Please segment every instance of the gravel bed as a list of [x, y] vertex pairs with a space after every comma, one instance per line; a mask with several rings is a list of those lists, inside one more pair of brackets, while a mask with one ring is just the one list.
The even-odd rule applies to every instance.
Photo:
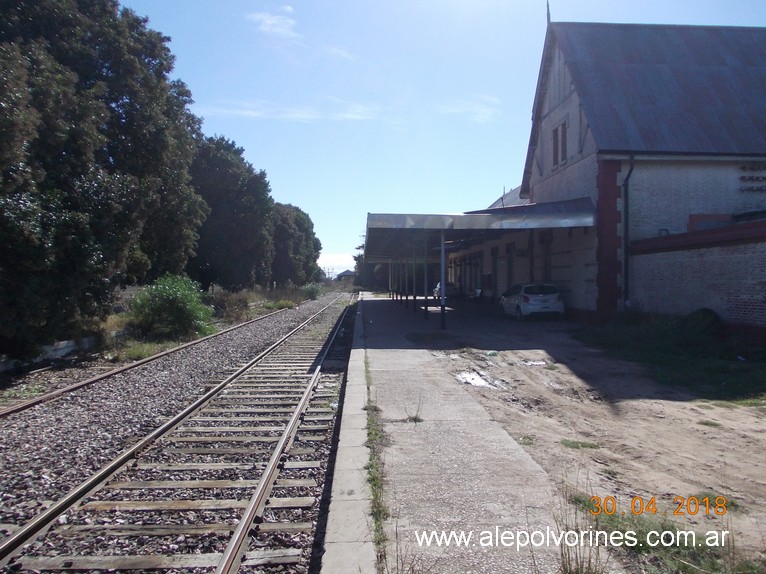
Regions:
[[0, 448], [0, 539], [38, 513], [46, 503], [61, 497], [128, 446], [158, 426], [206, 391], [210, 379], [219, 378], [233, 367], [241, 365], [336, 297], [330, 294], [292, 310], [247, 326], [66, 395], [61, 398], [0, 419], [2, 438]]
[[186, 554], [224, 552], [230, 536], [210, 533], [206, 534], [194, 535], [143, 537], [131, 537], [127, 538], [104, 535], [95, 540], [64, 537], [59, 536], [55, 533], [51, 533], [45, 544], [40, 544], [41, 555], [48, 551], [53, 551], [68, 555], [86, 555], [92, 552], [94, 544], [98, 546], [99, 556], [114, 556], [135, 554], [139, 551], [148, 554]]
[[[105, 527], [129, 524], [146, 526], [175, 524], [182, 525], [221, 524], [237, 525], [240, 510], [138, 511], [110, 511], [71, 509], [45, 537], [37, 540], [25, 552], [26, 556], [95, 554], [104, 555], [145, 554], [192, 554], [224, 551], [229, 539], [229, 534], [222, 532], [175, 534], [148, 536], [138, 533], [132, 536], [113, 535]], [[307, 508], [267, 508], [263, 517], [265, 522], [302, 522], [316, 526], [319, 518], [319, 502], [323, 493], [327, 463], [332, 444], [330, 432], [324, 441], [316, 442], [314, 455], [322, 460], [318, 468], [284, 468], [279, 472], [278, 483], [272, 491], [272, 498], [308, 497], [314, 499], [314, 504]], [[255, 567], [243, 567], [241, 571], [256, 574], [308, 574], [312, 553], [316, 542], [312, 531], [260, 531], [251, 538], [248, 545], [250, 551], [268, 550], [276, 548], [300, 550], [300, 563], [285, 565], [262, 565]], [[173, 490], [170, 494], [151, 489], [103, 489], [86, 498], [86, 502], [98, 500], [213, 499], [249, 499], [249, 489], [235, 488], [182, 488]], [[115, 480], [183, 480], [187, 478], [204, 479], [233, 479], [254, 478], [260, 475], [260, 470], [251, 468], [241, 469], [210, 469], [202, 473], [186, 471], [182, 472], [140, 468], [130, 465], [115, 476]], [[105, 528], [94, 537], [70, 533], [68, 528], [102, 524]], [[279, 480], [310, 479], [314, 484], [310, 486], [280, 485]], [[291, 453], [287, 455], [288, 462], [298, 458]], [[176, 571], [193, 574], [193, 568]], [[328, 423], [330, 431], [335, 423]]]
[[13, 372], [0, 373], [0, 408], [8, 407], [44, 393], [49, 393], [118, 368], [122, 365], [117, 362], [94, 354], [92, 355], [67, 357], [53, 361], [51, 365], [38, 368], [23, 374], [17, 374]]

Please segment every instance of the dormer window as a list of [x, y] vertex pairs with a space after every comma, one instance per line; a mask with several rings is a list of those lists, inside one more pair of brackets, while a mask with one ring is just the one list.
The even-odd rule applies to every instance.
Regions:
[[567, 131], [566, 122], [563, 122], [553, 129], [552, 148], [553, 167], [555, 168], [565, 164], [567, 160]]

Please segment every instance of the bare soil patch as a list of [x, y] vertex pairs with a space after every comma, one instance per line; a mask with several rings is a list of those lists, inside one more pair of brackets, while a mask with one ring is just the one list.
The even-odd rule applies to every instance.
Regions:
[[[766, 408], [703, 400], [685, 390], [661, 385], [647, 377], [641, 365], [613, 358], [571, 338], [569, 324], [541, 321], [522, 324], [509, 322], [510, 350], [490, 350], [481, 342], [452, 353], [438, 352], [451, 361], [457, 384], [470, 384], [464, 373], [474, 373], [490, 386], [471, 386], [471, 392], [504, 428], [557, 483], [588, 495], [616, 497], [617, 511], [630, 514], [632, 497], [655, 498], [658, 512], [699, 532], [731, 530], [739, 554], [753, 558], [766, 556]], [[721, 516], [701, 510], [695, 515], [672, 515], [679, 505], [675, 498], [699, 497], [727, 497], [727, 513]]]

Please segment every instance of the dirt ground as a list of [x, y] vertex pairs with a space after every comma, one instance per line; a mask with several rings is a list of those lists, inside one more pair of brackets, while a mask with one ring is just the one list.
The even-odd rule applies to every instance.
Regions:
[[[492, 346], [479, 343], [456, 351], [437, 351], [453, 362], [450, 369], [459, 381], [474, 380], [470, 390], [485, 408], [558, 484], [591, 495], [616, 497], [617, 511], [630, 514], [632, 497], [655, 498], [659, 517], [663, 512], [681, 524], [691, 525], [697, 532], [731, 530], [738, 554], [752, 558], [766, 554], [766, 407], [746, 407], [700, 400], [683, 390], [661, 386], [645, 376], [640, 365], [615, 359], [572, 338], [567, 323], [542, 321], [525, 323], [509, 322], [518, 350], [489, 350]], [[710, 513], [698, 512], [696, 516], [673, 516], [680, 498], [710, 496]], [[728, 500], [726, 515], [715, 516], [713, 498], [724, 495]], [[591, 448], [573, 448], [562, 444], [562, 440], [583, 441]]]

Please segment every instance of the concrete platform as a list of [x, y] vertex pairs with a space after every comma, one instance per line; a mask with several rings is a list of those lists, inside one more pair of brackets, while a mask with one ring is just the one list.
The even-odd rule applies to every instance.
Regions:
[[326, 574], [337, 573], [376, 574], [376, 553], [373, 540], [370, 495], [366, 466], [369, 462], [370, 452], [367, 446], [367, 410], [368, 391], [365, 376], [365, 350], [363, 340], [362, 314], [358, 313], [356, 317], [354, 343], [350, 358], [341, 419], [341, 424], [325, 539], [325, 551], [322, 557], [322, 572]]
[[[414, 571], [446, 573], [555, 573], [559, 564], [557, 547], [545, 545], [516, 548], [516, 536], [556, 529], [553, 518], [553, 486], [545, 473], [447, 370], [447, 364], [433, 351], [462, 347], [461, 339], [470, 329], [472, 342], [483, 338], [482, 321], [465, 314], [451, 313], [447, 318], [447, 329], [441, 329], [437, 308], [425, 320], [423, 311], [390, 299], [375, 298], [365, 292], [361, 298], [348, 378], [322, 570], [325, 574], [375, 573], [376, 552], [372, 541], [372, 524], [365, 466], [369, 459], [365, 432], [367, 392], [365, 358], [368, 369], [370, 399], [378, 406], [390, 442], [383, 451], [385, 474], [385, 498], [392, 515], [386, 525], [389, 542], [386, 552], [389, 571]], [[434, 534], [453, 537], [451, 545], [423, 544], [422, 537]], [[455, 537], [461, 535], [472, 539], [458, 547]]]

